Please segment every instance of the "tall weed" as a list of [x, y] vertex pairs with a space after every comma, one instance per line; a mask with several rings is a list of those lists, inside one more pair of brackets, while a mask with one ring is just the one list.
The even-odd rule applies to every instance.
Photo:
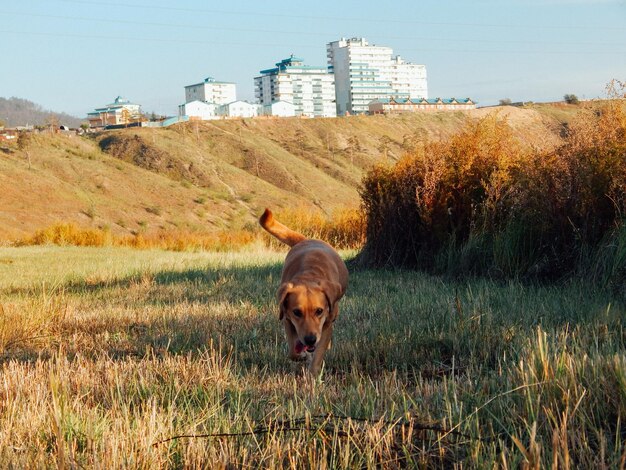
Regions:
[[[539, 151], [526, 147], [520, 143], [505, 120], [494, 114], [468, 125], [462, 132], [445, 142], [427, 143], [421, 151], [408, 154], [393, 167], [377, 166], [365, 177], [361, 189], [362, 202], [367, 222], [367, 243], [359, 259], [367, 265], [416, 267], [454, 275], [478, 274], [509, 278], [556, 278], [595, 266], [605, 277], [624, 272], [622, 237], [626, 200], [626, 114], [621, 100], [611, 100], [601, 106], [591, 105], [583, 109], [569, 127], [563, 145], [551, 151]], [[611, 259], [618, 264], [601, 268], [599, 259], [591, 261], [588, 253], [606, 253], [607, 249], [619, 255]]]

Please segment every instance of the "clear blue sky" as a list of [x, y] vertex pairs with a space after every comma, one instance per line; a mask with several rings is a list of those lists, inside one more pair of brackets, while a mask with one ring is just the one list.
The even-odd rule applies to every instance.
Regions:
[[501, 99], [544, 101], [561, 99], [566, 92], [585, 98], [603, 97], [605, 83], [614, 78], [626, 81], [626, 0], [484, 0], [340, 1], [320, 0], [308, 2], [281, 1], [117, 0], [0, 0], [0, 96], [27, 98], [50, 110], [66, 112], [80, 117], [120, 95], [142, 105], [144, 111], [173, 115], [184, 100], [184, 86], [202, 81], [206, 76], [237, 83], [238, 98], [254, 101], [253, 76], [294, 52], [311, 65], [326, 65], [326, 44], [341, 37], [364, 37], [372, 43], [392, 47], [396, 54], [427, 67], [430, 97], [471, 97], [483, 105], [495, 104]]

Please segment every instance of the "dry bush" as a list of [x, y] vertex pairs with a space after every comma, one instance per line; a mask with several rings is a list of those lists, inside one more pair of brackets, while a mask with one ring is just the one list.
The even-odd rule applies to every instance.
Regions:
[[125, 246], [140, 249], [148, 249], [157, 248], [174, 251], [200, 250], [223, 251], [234, 251], [252, 243], [256, 240], [256, 236], [252, 232], [242, 230], [238, 231], [228, 231], [213, 233], [198, 233], [182, 231], [172, 232], [159, 232], [151, 235], [141, 234], [124, 237], [117, 240], [117, 245]]
[[[106, 246], [122, 246], [140, 249], [162, 249], [174, 251], [202, 250], [213, 251], [238, 251], [263, 239], [266, 243], [276, 247], [279, 243], [267, 236], [260, 226], [252, 229], [226, 230], [215, 232], [197, 232], [181, 230], [171, 231], [163, 231], [123, 236], [113, 234], [109, 229], [84, 228], [72, 223], [62, 222], [50, 226], [15, 242], [15, 246], [43, 245], [50, 244], [54, 245], [87, 246], [97, 247]], [[361, 247], [364, 242], [364, 219], [357, 209], [342, 209], [335, 212], [332, 218], [325, 217], [321, 212], [300, 208], [280, 212], [277, 217], [289, 226], [311, 237], [324, 240], [339, 248], [348, 249]]]
[[66, 245], [79, 246], [104, 246], [113, 244], [114, 238], [110, 231], [101, 229], [96, 229], [82, 228], [72, 223], [58, 223], [37, 231], [32, 236], [24, 238], [15, 243], [19, 246], [52, 244], [62, 246]]
[[448, 245], [467, 240], [478, 219], [478, 211], [482, 212], [482, 225], [496, 224], [498, 215], [497, 209], [509, 188], [513, 173], [525, 155], [521, 146], [513, 136], [510, 127], [495, 114], [469, 124], [465, 130], [447, 141], [427, 144], [422, 152], [408, 154], [394, 167], [379, 166], [373, 169], [362, 182], [361, 194], [367, 219], [367, 244], [365, 250], [367, 261], [377, 265], [395, 265], [414, 266], [425, 264], [431, 266], [434, 261], [433, 255]]
[[121, 236], [114, 235], [108, 229], [98, 229], [84, 228], [72, 223], [58, 223], [41, 230], [36, 231], [34, 235], [23, 238], [15, 242], [15, 246], [43, 245], [50, 244], [54, 245], [87, 246], [97, 247], [108, 246], [122, 246], [140, 249], [162, 249], [176, 251], [198, 250], [227, 251], [235, 250], [251, 244], [257, 240], [258, 236], [252, 232], [244, 230], [227, 231], [212, 233], [206, 233], [186, 231], [163, 231], [150, 234], [141, 233], [133, 235]]
[[559, 277], [580, 268], [586, 255], [603, 243], [608, 243], [623, 230], [623, 218], [626, 208], [626, 114], [620, 101], [609, 101], [604, 105], [585, 108], [570, 125], [565, 143], [554, 151], [541, 152], [524, 147], [514, 136], [506, 121], [492, 115], [469, 125], [460, 133], [445, 142], [426, 145], [423, 152], [409, 154], [394, 167], [376, 167], [364, 178], [361, 193], [367, 220], [367, 244], [360, 259], [366, 264], [417, 267], [454, 274], [488, 274], [503, 277]]
[[[319, 210], [313, 210], [307, 206], [278, 211], [275, 215], [278, 220], [294, 230], [304, 234], [308, 237], [323, 240], [340, 249], [351, 249], [363, 247], [365, 239], [365, 220], [361, 211], [353, 208], [343, 208], [335, 210], [330, 217], [325, 215]], [[270, 246], [277, 246], [281, 244], [274, 239], [265, 237]]]

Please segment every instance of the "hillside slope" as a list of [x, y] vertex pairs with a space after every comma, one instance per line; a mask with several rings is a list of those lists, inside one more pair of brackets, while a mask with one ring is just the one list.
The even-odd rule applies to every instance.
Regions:
[[508, 120], [520, 138], [530, 145], [543, 147], [557, 145], [564, 125], [578, 110], [573, 106], [542, 105], [524, 109], [512, 107], [481, 109], [466, 113], [411, 114], [392, 116], [357, 116], [333, 119], [253, 119], [186, 123], [162, 129], [128, 129], [105, 132], [95, 136], [84, 137], [38, 134], [26, 149], [19, 149], [13, 144], [0, 145], [0, 239], [18, 237], [58, 221], [72, 221], [85, 226], [108, 227], [116, 233], [147, 232], [172, 229], [211, 230], [242, 227], [254, 223], [262, 208], [315, 207], [329, 214], [336, 208], [359, 205], [358, 185], [364, 172], [378, 162], [393, 162], [425, 139], [441, 139], [457, 131], [470, 119], [476, 119], [494, 111]]

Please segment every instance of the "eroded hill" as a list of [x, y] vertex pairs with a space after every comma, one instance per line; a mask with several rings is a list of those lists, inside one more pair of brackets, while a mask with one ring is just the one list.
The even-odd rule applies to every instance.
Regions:
[[38, 134], [26, 148], [4, 143], [0, 148], [0, 238], [6, 240], [61, 221], [96, 227], [108, 227], [116, 233], [147, 232], [180, 228], [188, 230], [211, 230], [240, 227], [253, 223], [263, 208], [316, 207], [330, 214], [335, 208], [359, 205], [358, 185], [364, 172], [376, 163], [394, 161], [426, 140], [444, 138], [459, 130], [468, 119], [476, 119], [494, 111], [507, 119], [520, 138], [530, 145], [544, 147], [558, 144], [564, 127], [578, 109], [573, 105], [540, 105], [522, 109], [510, 107], [482, 109], [464, 113], [411, 114], [392, 116], [356, 116], [332, 119], [253, 119], [186, 123], [162, 129], [124, 129], [87, 137]]

